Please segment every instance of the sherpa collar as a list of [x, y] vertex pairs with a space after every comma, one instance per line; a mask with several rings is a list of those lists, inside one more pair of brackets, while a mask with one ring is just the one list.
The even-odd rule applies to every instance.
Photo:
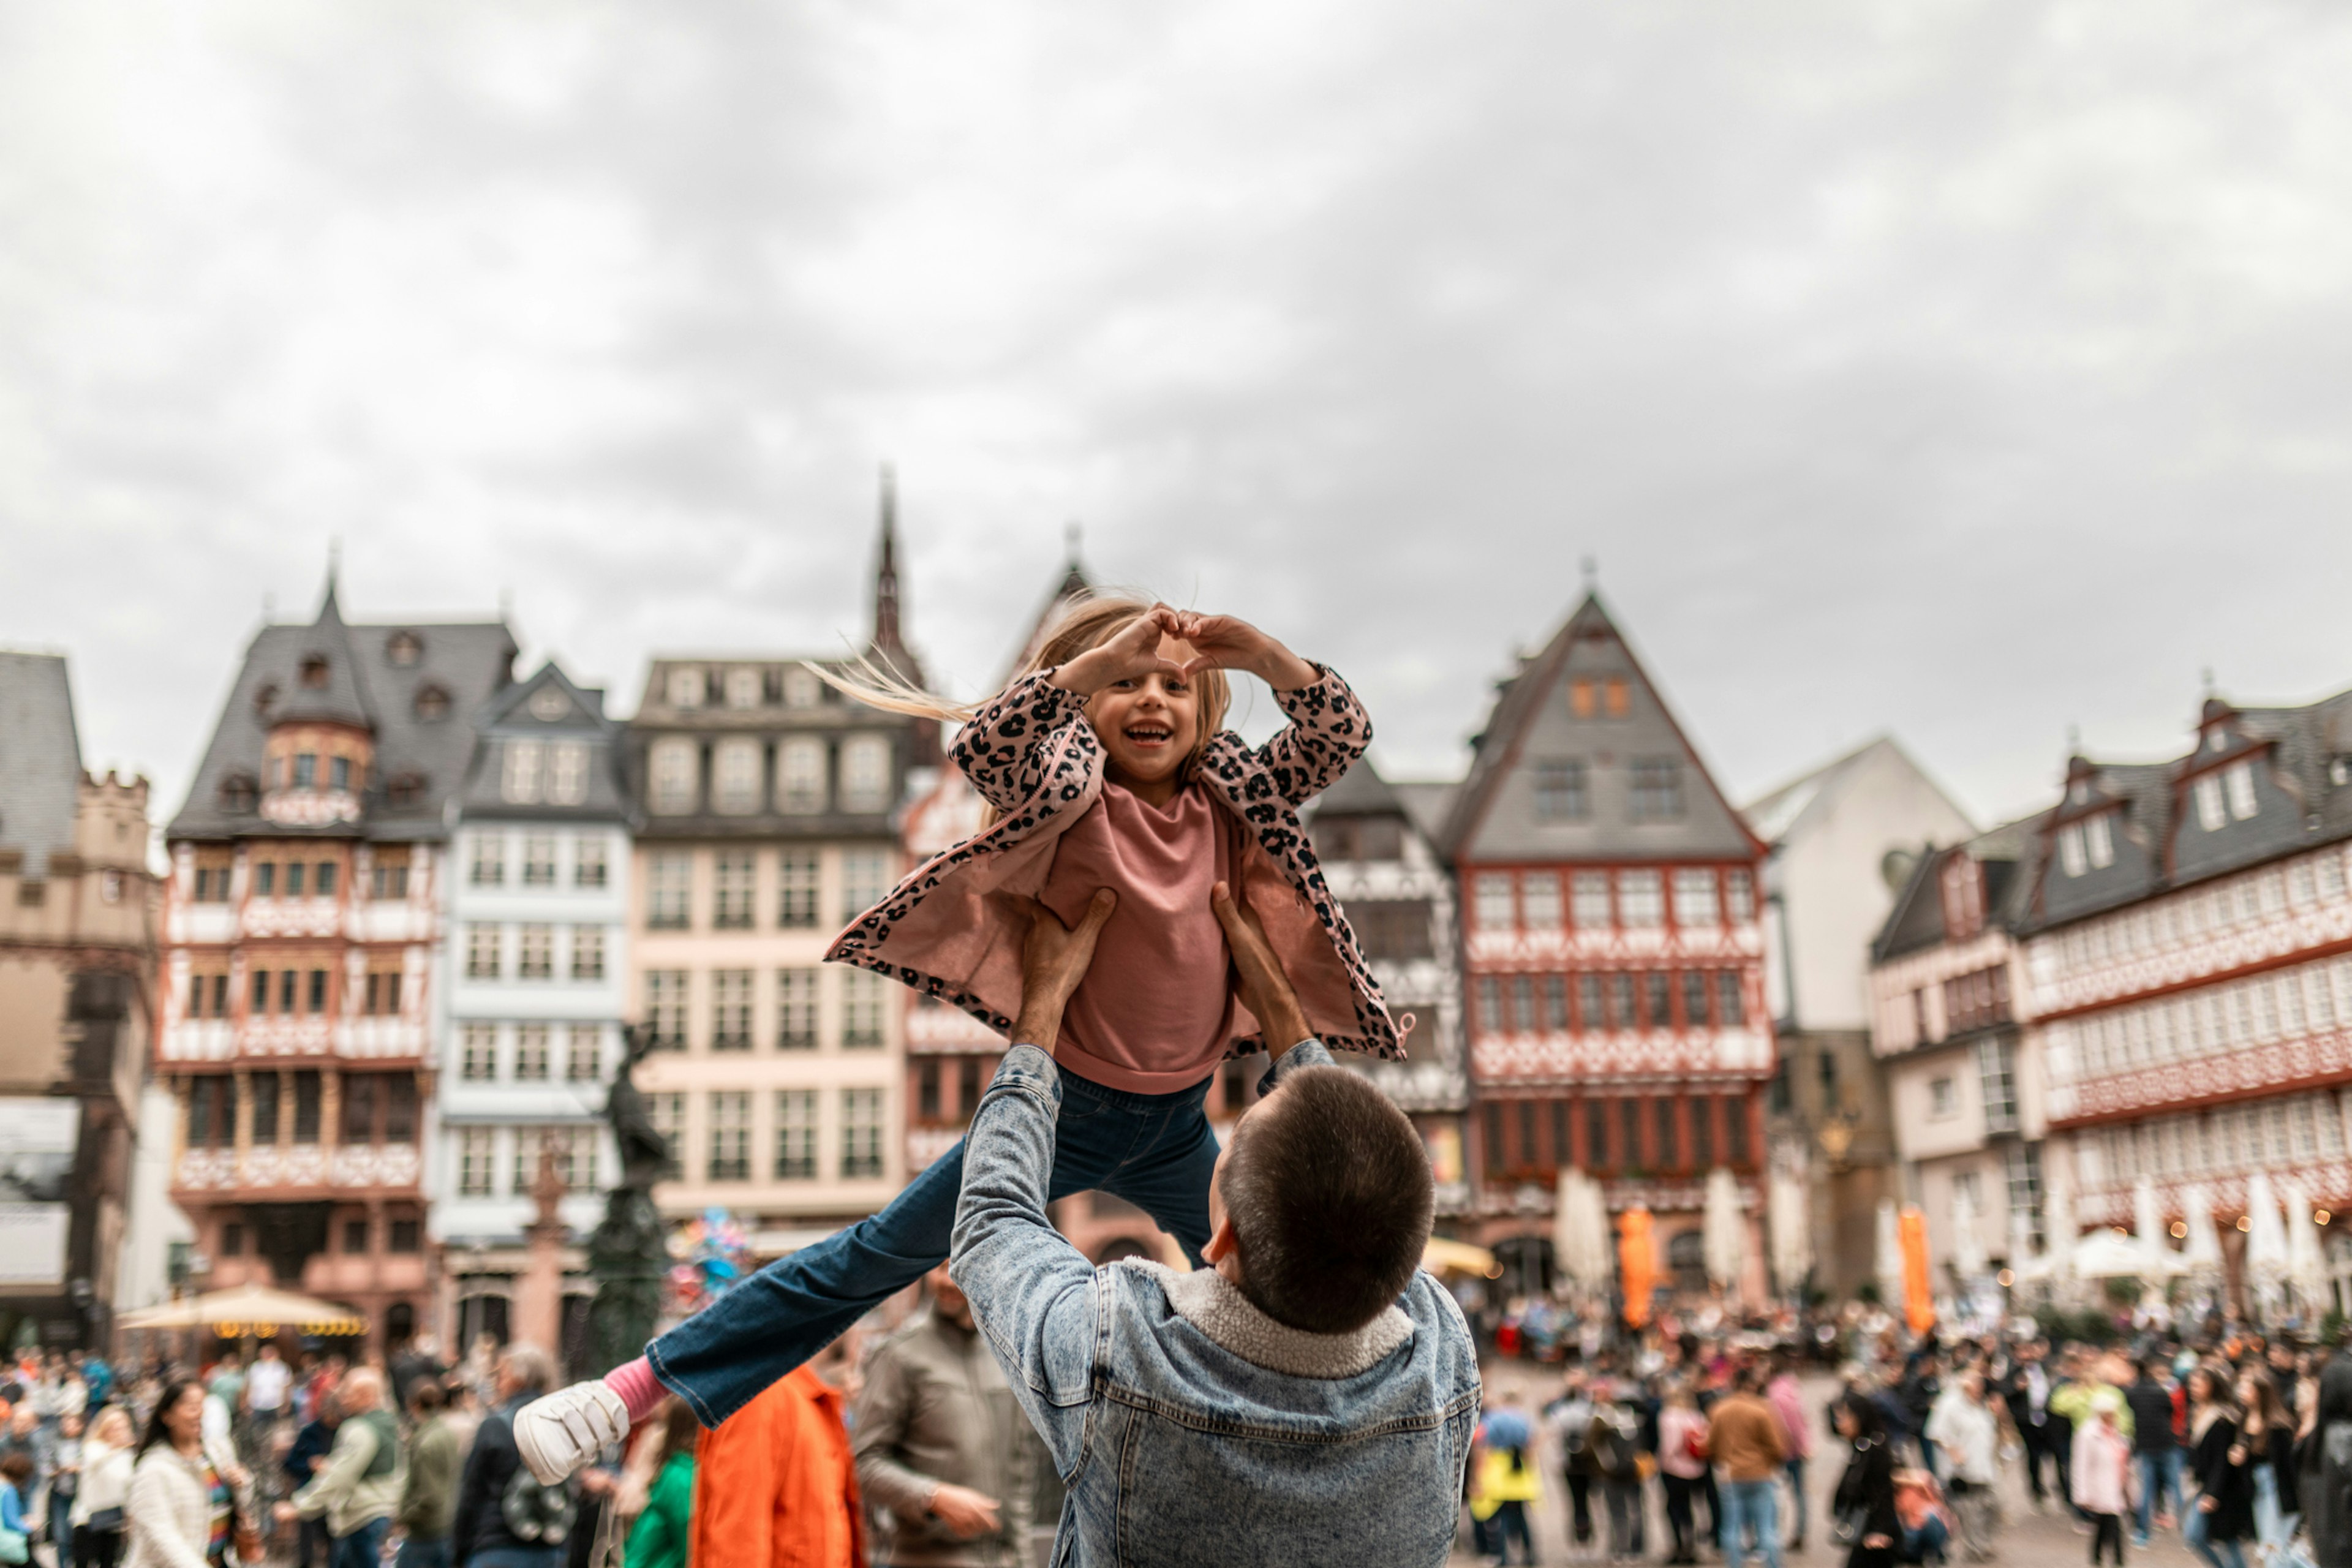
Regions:
[[1224, 1349], [1262, 1368], [1288, 1375], [1329, 1380], [1357, 1375], [1376, 1364], [1412, 1338], [1412, 1321], [1394, 1304], [1355, 1331], [1339, 1334], [1317, 1334], [1285, 1325], [1268, 1317], [1215, 1269], [1202, 1268], [1181, 1274], [1160, 1264], [1138, 1261], [1129, 1265], [1151, 1275], [1179, 1314]]

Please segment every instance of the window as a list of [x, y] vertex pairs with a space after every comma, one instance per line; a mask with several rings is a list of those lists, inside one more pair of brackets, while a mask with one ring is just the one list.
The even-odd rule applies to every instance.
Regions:
[[1751, 872], [1744, 868], [1729, 870], [1725, 876], [1725, 897], [1727, 918], [1734, 923], [1747, 923], [1754, 918], [1754, 907]]
[[1481, 931], [1507, 931], [1514, 929], [1516, 922], [1512, 880], [1509, 873], [1486, 872], [1477, 874], [1474, 882], [1475, 922]]
[[1691, 1163], [1694, 1168], [1704, 1169], [1712, 1167], [1715, 1163], [1714, 1115], [1715, 1102], [1711, 1097], [1699, 1097], [1689, 1100], [1691, 1140]]
[[919, 1064], [917, 1073], [917, 1121], [936, 1123], [940, 1118], [940, 1086], [941, 1068], [938, 1058], [926, 1058]]
[[396, 667], [412, 667], [419, 661], [422, 647], [421, 639], [413, 633], [401, 630], [388, 637], [385, 646], [386, 661]]
[[646, 1097], [649, 1118], [671, 1152], [666, 1173], [674, 1177], [681, 1173], [687, 1126], [685, 1095], [681, 1092], [651, 1093]]
[[813, 815], [824, 813], [827, 804], [827, 747], [822, 737], [798, 736], [786, 739], [779, 748], [778, 810], [789, 815]]
[[2221, 829], [2226, 819], [2221, 781], [2216, 776], [2209, 774], [2197, 780], [2192, 786], [2192, 796], [2200, 827], [2208, 832]]
[[755, 883], [755, 862], [753, 853], [748, 850], [720, 851], [715, 860], [713, 926], [719, 929], [750, 929], [753, 922], [753, 900]]
[[535, 804], [541, 799], [543, 744], [538, 740], [509, 740], [504, 744], [500, 797], [509, 804]]
[[785, 705], [795, 710], [816, 707], [821, 700], [823, 688], [818, 677], [806, 668], [796, 666], [785, 669], [782, 675], [782, 690]]
[[1683, 816], [1681, 763], [1675, 758], [1635, 759], [1631, 764], [1630, 816], [1634, 822], [1675, 820]]
[[228, 1147], [235, 1142], [236, 1105], [233, 1082], [227, 1076], [205, 1076], [194, 1079], [190, 1084], [188, 1101], [187, 1142], [190, 1147]]
[[436, 685], [427, 685], [418, 689], [413, 701], [414, 713], [418, 721], [427, 722], [436, 722], [446, 719], [450, 710], [452, 699], [446, 689]]
[[285, 867], [285, 896], [290, 899], [302, 897], [305, 889], [307, 867], [302, 862], [289, 862]]
[[457, 1185], [460, 1196], [485, 1197], [492, 1195], [496, 1132], [494, 1129], [476, 1127], [463, 1129], [458, 1135], [459, 1159]]
[[881, 1176], [884, 1169], [882, 1152], [884, 1091], [878, 1089], [847, 1089], [842, 1092], [843, 1132], [841, 1176], [845, 1179]]
[[421, 1223], [415, 1218], [393, 1218], [388, 1223], [387, 1252], [397, 1255], [415, 1254], [421, 1251]]
[[1706, 929], [1719, 926], [1721, 916], [1716, 873], [1711, 868], [1680, 868], [1674, 873], [1675, 916], [1677, 925], [1686, 929]]
[[1940, 1077], [1931, 1080], [1929, 1085], [1930, 1116], [1938, 1119], [1947, 1118], [1955, 1114], [1957, 1110], [1957, 1099], [1954, 1080], [1948, 1077]]
[[889, 858], [886, 851], [876, 849], [853, 849], [844, 851], [841, 861], [844, 882], [843, 896], [845, 919], [853, 919], [880, 902], [891, 889]]
[[868, 971], [851, 969], [843, 974], [843, 1021], [842, 1044], [847, 1047], [877, 1047], [884, 1043], [883, 1027], [884, 977]]
[[572, 928], [571, 976], [578, 981], [601, 981], [605, 974], [604, 931], [601, 926], [582, 924]]
[[728, 669], [725, 679], [725, 701], [728, 709], [740, 710], [755, 709], [761, 706], [763, 695], [763, 682], [761, 670], [751, 667], [736, 667]]
[[1741, 974], [1736, 971], [1722, 971], [1717, 975], [1717, 1013], [1720, 1026], [1726, 1027], [1739, 1027], [1745, 1025], [1745, 997]]
[[668, 672], [666, 683], [667, 697], [670, 705], [683, 709], [696, 709], [701, 706], [705, 699], [707, 685], [705, 671], [698, 667], [688, 668], [674, 668]]
[[1522, 1034], [1533, 1034], [1538, 1028], [1536, 979], [1533, 975], [1521, 974], [1511, 977], [1513, 1030]]
[[552, 805], [577, 805], [585, 801], [589, 749], [583, 742], [561, 742], [550, 744], [547, 798]]
[[692, 879], [692, 857], [682, 853], [656, 854], [651, 862], [647, 897], [647, 924], [650, 929], [684, 929], [688, 928]]
[[298, 1143], [315, 1143], [319, 1139], [321, 1121], [321, 1100], [322, 1085], [320, 1072], [315, 1069], [301, 1069], [294, 1073], [293, 1141]]
[[1525, 924], [1529, 931], [1556, 931], [1560, 928], [1562, 910], [1559, 878], [1557, 873], [1549, 871], [1528, 871], [1521, 877], [1521, 900]]
[[1978, 1041], [1977, 1058], [1988, 1133], [2016, 1131], [2019, 1126], [2014, 1043], [2006, 1039], [1987, 1038]]
[[778, 970], [778, 1047], [784, 1049], [808, 1049], [817, 1045], [817, 970], [805, 968]]
[[646, 993], [646, 1020], [650, 1024], [655, 1048], [684, 1049], [686, 1046], [686, 1016], [688, 998], [688, 972], [680, 970], [647, 971]]
[[2114, 858], [2114, 846], [2112, 831], [2113, 813], [2103, 813], [2085, 821], [2082, 826], [2089, 866], [2099, 868], [2112, 865]]
[[527, 923], [520, 927], [518, 978], [525, 980], [551, 980], [553, 973], [553, 926], [541, 923]]
[[1636, 991], [1635, 977], [1628, 973], [1617, 973], [1609, 976], [1609, 1024], [1612, 1028], [1622, 1030], [1634, 1028], [1636, 1020], [1635, 1001]]
[[712, 973], [712, 1026], [709, 1045], [713, 1050], [749, 1050], [751, 1047], [752, 972], [748, 970], [718, 970]]
[[379, 848], [374, 853], [371, 871], [371, 898], [380, 900], [399, 900], [407, 898], [408, 866], [404, 851], [397, 852], [401, 858], [394, 858], [394, 851]]
[[874, 813], [889, 810], [892, 755], [889, 737], [878, 733], [850, 736], [843, 744], [841, 763], [841, 805], [844, 811]]
[[816, 851], [806, 849], [785, 849], [780, 856], [780, 891], [778, 924], [785, 929], [807, 929], [819, 924], [820, 867]]
[[1685, 1027], [1695, 1029], [1708, 1028], [1710, 1022], [1709, 993], [1705, 973], [1698, 972], [1686, 972], [1683, 976], [1683, 1000]]
[[1587, 763], [1579, 760], [1545, 760], [1536, 763], [1534, 810], [1539, 821], [1582, 820], [1590, 816]]
[[1606, 930], [1612, 924], [1610, 880], [1607, 872], [1580, 871], [1572, 876], [1572, 913], [1575, 924], [1580, 930]]
[[656, 742], [650, 752], [650, 810], [658, 815], [685, 815], [695, 810], [698, 771], [696, 743], [685, 737], [670, 737]]
[[467, 961], [466, 973], [468, 978], [498, 979], [501, 975], [502, 927], [495, 924], [476, 923], [467, 927]]
[[582, 888], [601, 888], [607, 885], [607, 847], [605, 840], [601, 836], [583, 835], [575, 840], [575, 886]]
[[352, 764], [348, 757], [335, 756], [330, 760], [330, 784], [331, 789], [338, 791], [348, 791], [352, 784]]
[[337, 863], [331, 861], [320, 861], [315, 866], [312, 884], [315, 897], [331, 898], [335, 894], [337, 879]]
[[251, 1140], [257, 1145], [274, 1144], [278, 1138], [281, 1084], [277, 1073], [266, 1070], [255, 1072], [250, 1079], [250, 1094]]
[[294, 757], [294, 787], [307, 789], [315, 786], [317, 757], [315, 753], [304, 752]]
[[2058, 836], [2061, 865], [2064, 874], [2070, 878], [2079, 878], [2086, 873], [2088, 865], [2083, 830], [2079, 824], [2062, 828]]
[[742, 815], [756, 812], [761, 805], [762, 753], [760, 742], [745, 737], [722, 741], [715, 751], [714, 809], [725, 814]]
[[1586, 1100], [1586, 1163], [1593, 1169], [1608, 1169], [1612, 1163], [1609, 1148], [1611, 1125], [1606, 1100], [1597, 1099]]
[[1630, 691], [1628, 682], [1622, 677], [1609, 677], [1603, 684], [1603, 706], [1607, 716], [1613, 719], [1621, 719], [1628, 716], [1630, 710]]
[[1565, 1033], [1570, 1027], [1569, 998], [1566, 975], [1551, 974], [1543, 977], [1542, 984], [1544, 998], [1544, 1026], [1549, 1032]]
[[374, 1142], [381, 1079], [374, 1074], [345, 1074], [341, 1083], [341, 1141], [348, 1145]]
[[603, 1029], [594, 1024], [574, 1024], [570, 1027], [564, 1076], [568, 1082], [595, 1082], [601, 1076]]
[[526, 1023], [518, 1027], [515, 1068], [515, 1077], [518, 1080], [546, 1081], [551, 1078], [551, 1045], [549, 1026], [543, 1023]]
[[495, 1024], [488, 1022], [468, 1022], [462, 1026], [459, 1075], [462, 1079], [471, 1081], [488, 1081], [496, 1078], [497, 1030]]
[[1571, 713], [1579, 719], [1591, 719], [1597, 711], [1597, 684], [1590, 679], [1579, 679], [1570, 682], [1570, 701]]
[[818, 1106], [815, 1090], [781, 1090], [775, 1095], [776, 1139], [774, 1175], [777, 1180], [814, 1180], [817, 1174]]
[[556, 842], [552, 836], [534, 835], [524, 838], [521, 879], [525, 886], [552, 887], [557, 876]]
[[1744, 1100], [1728, 1098], [1724, 1100], [1727, 1131], [1726, 1142], [1727, 1161], [1733, 1165], [1743, 1166], [1748, 1163], [1750, 1156], [1748, 1102]]
[[750, 1180], [751, 1096], [749, 1090], [714, 1091], [709, 1097], [709, 1153], [707, 1177], [713, 1182]]
[[1486, 975], [1478, 978], [1477, 1016], [1481, 1032], [1486, 1034], [1500, 1034], [1507, 1031], [1508, 1024], [1504, 1000], [1504, 984], [1500, 976]]
[[1349, 910], [1349, 918], [1366, 958], [1375, 962], [1405, 963], [1434, 957], [1435, 948], [1432, 931], [1432, 907], [1429, 900], [1368, 900]]
[[2252, 762], [2238, 762], [2222, 771], [2222, 783], [2231, 816], [2240, 820], [2251, 818], [2258, 813], [2258, 804]]
[[478, 833], [472, 837], [469, 882], [475, 886], [503, 886], [505, 841], [503, 834]]
[[365, 1217], [348, 1219], [343, 1223], [341, 1251], [347, 1255], [363, 1255], [369, 1250], [371, 1225]]
[[295, 1011], [297, 995], [298, 972], [289, 969], [279, 973], [278, 978], [278, 1012], [289, 1016]]
[[1641, 1150], [1641, 1101], [1631, 1097], [1618, 1101], [1621, 1127], [1620, 1156], [1626, 1165], [1637, 1167], [1643, 1163]]
[[275, 885], [276, 865], [270, 862], [261, 862], [254, 868], [254, 896], [257, 898], [269, 898], [275, 896]]
[[1647, 928], [1662, 925], [1664, 917], [1664, 887], [1662, 874], [1654, 870], [1630, 870], [1619, 873], [1618, 887], [1619, 911], [1623, 924], [1629, 928]]
[[1653, 1101], [1655, 1135], [1656, 1164], [1663, 1169], [1677, 1168], [1680, 1163], [1676, 1102], [1669, 1099], [1659, 1099]]
[[514, 1191], [520, 1195], [537, 1185], [542, 1153], [559, 1183], [568, 1191], [594, 1184], [594, 1135], [575, 1129], [556, 1127], [520, 1128], [515, 1129]]

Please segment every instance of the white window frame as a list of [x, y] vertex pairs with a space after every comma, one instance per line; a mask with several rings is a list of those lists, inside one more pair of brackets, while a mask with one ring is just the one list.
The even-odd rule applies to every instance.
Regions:
[[1617, 873], [1618, 909], [1622, 924], [1628, 929], [1645, 929], [1662, 926], [1664, 922], [1664, 887], [1663, 875], [1655, 869], [1629, 869]]
[[1673, 880], [1674, 919], [1679, 930], [1717, 930], [1723, 922], [1717, 873], [1711, 868], [1680, 868], [1675, 871]]
[[827, 808], [829, 760], [825, 740], [821, 736], [796, 735], [785, 738], [779, 745], [776, 787], [778, 810], [782, 814], [799, 816], [822, 815]]
[[472, 835], [468, 878], [469, 885], [480, 887], [499, 887], [504, 885], [505, 836], [502, 832], [478, 831]]
[[578, 924], [572, 930], [570, 975], [575, 981], [594, 982], [605, 979], [605, 931], [600, 924]]
[[886, 1090], [878, 1088], [848, 1088], [842, 1090], [842, 1151], [841, 1175], [845, 1180], [875, 1179], [887, 1174], [887, 1160], [884, 1151], [887, 1103]]
[[541, 799], [544, 754], [542, 743], [538, 739], [509, 739], [504, 744], [500, 797], [508, 804], [536, 804]]
[[646, 895], [646, 922], [648, 929], [687, 930], [691, 928], [693, 857], [688, 852], [658, 852], [650, 858]]
[[557, 841], [552, 834], [533, 834], [524, 837], [521, 867], [521, 884], [526, 887], [554, 887], [558, 881], [559, 874]]
[[2219, 830], [2228, 821], [2221, 780], [2216, 774], [2209, 773], [2194, 781], [2191, 794], [2200, 828], [2208, 832]]
[[573, 886], [580, 888], [602, 888], [607, 886], [609, 875], [608, 848], [604, 837], [598, 834], [582, 834], [575, 839]]
[[2083, 825], [2084, 838], [2090, 866], [2095, 868], [2104, 868], [2113, 864], [2115, 855], [2113, 831], [2113, 813], [2102, 813], [2086, 820]]
[[887, 1044], [884, 977], [870, 971], [850, 967], [842, 973], [842, 1046], [849, 1049], [879, 1049]]
[[554, 927], [547, 923], [530, 922], [518, 927], [518, 942], [516, 979], [525, 981], [547, 981], [554, 978]]
[[593, 1023], [574, 1023], [568, 1027], [563, 1078], [567, 1082], [593, 1082], [601, 1079], [604, 1035], [603, 1026]]
[[812, 1181], [821, 1178], [821, 1134], [819, 1096], [815, 1089], [784, 1089], [776, 1091], [774, 1099], [775, 1121], [774, 1179], [780, 1181]]
[[497, 980], [503, 977], [504, 937], [503, 926], [491, 922], [476, 922], [467, 927], [466, 979]]
[[589, 748], [583, 742], [558, 742], [550, 746], [547, 798], [553, 805], [574, 805], [583, 803], [586, 792]]
[[543, 1022], [525, 1022], [517, 1026], [513, 1078], [519, 1082], [548, 1082], [552, 1077], [552, 1033], [551, 1026]]
[[2231, 816], [2236, 820], [2247, 820], [2256, 816], [2259, 810], [2252, 763], [2249, 761], [2240, 761], [2223, 768], [2221, 775], [2222, 784]]
[[458, 1131], [456, 1179], [458, 1197], [494, 1197], [498, 1129], [486, 1127], [465, 1127]]
[[891, 743], [887, 736], [876, 733], [853, 734], [844, 742], [841, 749], [839, 791], [842, 811], [866, 814], [884, 812], [890, 808]]
[[689, 710], [700, 709], [708, 694], [707, 673], [699, 667], [674, 667], [667, 674], [664, 691], [670, 706]]
[[840, 858], [843, 884], [844, 920], [853, 919], [881, 901], [890, 892], [894, 880], [888, 851], [871, 848], [851, 848], [843, 850]]
[[690, 815], [695, 809], [698, 777], [698, 752], [696, 742], [688, 737], [667, 737], [654, 742], [648, 763], [648, 808], [656, 815]]
[[1474, 879], [1474, 906], [1476, 927], [1480, 931], [1509, 931], [1517, 929], [1517, 902], [1513, 876], [1504, 871], [1478, 872]]
[[730, 710], [755, 710], [763, 705], [764, 683], [761, 670], [755, 667], [739, 666], [729, 668], [725, 678], [725, 706]]
[[758, 812], [761, 804], [762, 760], [761, 742], [753, 739], [736, 737], [720, 741], [714, 751], [713, 766], [712, 810], [724, 815], [750, 815]]
[[1520, 902], [1525, 928], [1532, 931], [1554, 932], [1561, 929], [1563, 911], [1559, 875], [1548, 869], [1522, 872], [1520, 879]]
[[1597, 931], [1612, 929], [1614, 924], [1614, 910], [1609, 874], [1603, 871], [1577, 871], [1571, 877], [1571, 916], [1579, 931]]
[[2065, 875], [2070, 878], [2079, 878], [2086, 874], [2088, 866], [2086, 850], [2081, 826], [2077, 824], [2063, 827], [2058, 835], [2061, 865]]
[[498, 1079], [499, 1027], [494, 1022], [474, 1021], [463, 1025], [460, 1036], [459, 1079], [467, 1082], [493, 1082]]

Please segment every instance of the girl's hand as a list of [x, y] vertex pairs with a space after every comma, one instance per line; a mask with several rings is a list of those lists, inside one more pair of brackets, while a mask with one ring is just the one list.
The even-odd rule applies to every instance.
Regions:
[[1156, 672], [1173, 679], [1186, 674], [1184, 668], [1160, 653], [1162, 638], [1176, 636], [1177, 613], [1164, 605], [1158, 605], [1128, 624], [1110, 638], [1066, 663], [1051, 679], [1051, 684], [1086, 698], [1120, 680], [1136, 679]]
[[1188, 680], [1200, 670], [1211, 668], [1237, 669], [1258, 676], [1276, 691], [1293, 690], [1311, 684], [1320, 677], [1317, 669], [1272, 637], [1236, 617], [1171, 612], [1175, 627], [1172, 634], [1194, 648], [1194, 657], [1184, 663], [1181, 671]]

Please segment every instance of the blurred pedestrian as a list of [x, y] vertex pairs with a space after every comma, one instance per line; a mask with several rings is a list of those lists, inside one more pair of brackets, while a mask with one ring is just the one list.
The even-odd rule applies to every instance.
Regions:
[[1730, 1392], [1717, 1401], [1709, 1415], [1706, 1444], [1715, 1465], [1720, 1468], [1719, 1488], [1723, 1501], [1719, 1544], [1727, 1568], [1738, 1568], [1747, 1553], [1748, 1534], [1768, 1568], [1781, 1568], [1775, 1482], [1787, 1459], [1786, 1447], [1779, 1416], [1761, 1395], [1754, 1369], [1742, 1367]]
[[688, 1405], [674, 1394], [667, 1397], [654, 1417], [659, 1434], [656, 1468], [644, 1504], [627, 1537], [624, 1568], [687, 1568], [688, 1562], [697, 1459], [703, 1431]]
[[119, 1405], [101, 1408], [82, 1443], [79, 1482], [67, 1524], [72, 1536], [75, 1568], [117, 1568], [123, 1549], [126, 1505], [131, 1483], [135, 1437], [129, 1414]]
[[457, 1506], [461, 1456], [457, 1436], [443, 1415], [444, 1392], [437, 1382], [426, 1377], [412, 1385], [408, 1405], [412, 1426], [408, 1439], [406, 1476], [394, 1518], [403, 1533], [395, 1568], [450, 1568], [452, 1527]]
[[[2106, 1553], [2119, 1568], [2123, 1561], [2123, 1517], [2128, 1508], [2135, 1478], [2133, 1443], [2125, 1437], [2118, 1422], [2121, 1405], [2111, 1394], [2102, 1393], [2093, 1400], [2084, 1421], [2076, 1426], [2069, 1468], [2075, 1503], [2090, 1519], [2094, 1531], [2089, 1562], [2095, 1566]], [[2137, 1471], [2143, 1486], [2148, 1470], [2142, 1465]]]

